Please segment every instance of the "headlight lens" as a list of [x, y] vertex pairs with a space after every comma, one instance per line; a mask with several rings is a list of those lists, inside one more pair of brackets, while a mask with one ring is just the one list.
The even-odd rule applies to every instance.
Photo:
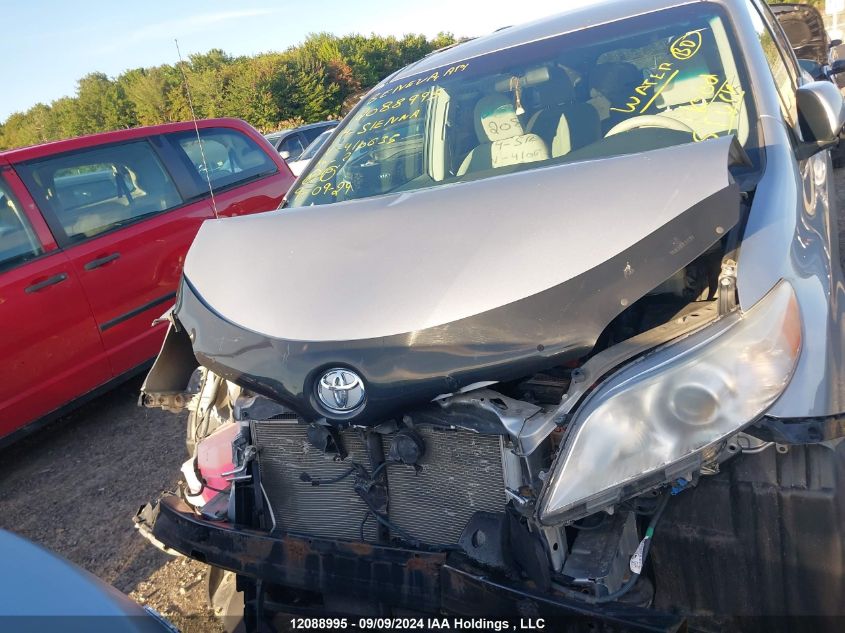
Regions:
[[747, 312], [726, 317], [674, 344], [670, 344], [630, 364], [611, 376], [584, 401], [567, 431], [540, 502], [540, 520], [546, 523], [574, 520], [700, 467], [704, 451], [745, 427], [765, 412], [786, 388], [797, 362], [801, 344], [801, 326], [798, 304], [792, 287], [783, 280]]

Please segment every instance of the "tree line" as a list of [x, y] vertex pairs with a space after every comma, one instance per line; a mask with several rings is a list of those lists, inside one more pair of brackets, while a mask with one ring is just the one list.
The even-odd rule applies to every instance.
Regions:
[[[192, 55], [184, 63], [129, 70], [113, 79], [100, 72], [90, 73], [78, 81], [76, 95], [58, 99], [49, 104], [38, 103], [25, 112], [11, 114], [0, 126], [0, 150], [111, 130], [190, 120], [192, 103], [197, 118], [232, 117], [244, 119], [262, 132], [267, 132], [340, 116], [351, 108], [358, 96], [389, 74], [437, 49], [457, 41], [451, 34], [442, 33], [431, 39], [421, 35], [407, 35], [402, 38], [355, 34], [342, 37], [322, 33], [311, 35], [301, 44], [283, 51], [234, 58], [220, 49]], [[190, 89], [190, 99], [185, 87], [186, 82]]]

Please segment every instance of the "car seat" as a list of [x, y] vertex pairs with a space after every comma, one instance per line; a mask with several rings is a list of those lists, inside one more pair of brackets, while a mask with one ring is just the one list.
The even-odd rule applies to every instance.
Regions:
[[526, 125], [527, 131], [538, 135], [550, 145], [552, 157], [563, 156], [571, 151], [595, 142], [601, 137], [601, 125], [598, 112], [588, 103], [577, 103], [575, 89], [568, 75], [561, 69], [554, 67], [548, 70], [548, 80], [534, 87], [533, 92], [540, 108], [529, 119]]
[[474, 114], [475, 132], [481, 144], [470, 151], [458, 169], [457, 175], [461, 176], [468, 173], [549, 159], [548, 147], [537, 134], [526, 133], [517, 115], [513, 101], [503, 94], [498, 94], [484, 96], [476, 103]]
[[597, 111], [601, 119], [602, 133], [605, 133], [622, 120], [629, 118], [639, 112], [629, 114], [612, 112], [610, 107], [625, 108], [635, 90], [643, 81], [642, 72], [633, 64], [626, 62], [607, 62], [596, 65], [589, 75], [590, 90], [591, 98], [589, 102]]

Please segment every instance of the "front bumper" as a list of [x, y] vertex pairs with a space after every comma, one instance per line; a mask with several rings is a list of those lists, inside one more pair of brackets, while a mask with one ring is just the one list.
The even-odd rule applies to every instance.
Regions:
[[552, 593], [542, 594], [534, 590], [531, 583], [498, 581], [458, 552], [443, 553], [419, 551], [358, 542], [269, 533], [236, 527], [226, 522], [208, 521], [197, 515], [175, 495], [165, 495], [154, 505], [144, 507], [134, 519], [139, 529], [166, 546], [197, 560], [267, 583], [330, 595], [336, 594], [359, 600], [430, 614], [443, 613], [468, 617], [509, 617], [544, 618], [547, 623], [603, 622], [610, 630], [671, 632], [687, 630], [683, 617], [625, 604], [592, 605], [562, 598]]

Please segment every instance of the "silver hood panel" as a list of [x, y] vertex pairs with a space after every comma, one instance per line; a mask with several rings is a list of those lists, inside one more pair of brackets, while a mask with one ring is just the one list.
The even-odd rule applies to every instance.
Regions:
[[[476, 315], [525, 299], [571, 280], [632, 247], [698, 203], [730, 186], [727, 167], [730, 137], [620, 157], [548, 167], [469, 182], [318, 207], [309, 207], [205, 222], [188, 254], [184, 273], [207, 306], [241, 328], [273, 337], [302, 341], [353, 341], [420, 331]], [[677, 235], [677, 250], [700, 253], [730, 227], [724, 225], [710, 235]], [[638, 261], [625, 262], [625, 277], [637, 275]], [[623, 302], [634, 302], [639, 296], [622, 297]], [[233, 292], [247, 285], [249, 292]], [[590, 291], [601, 293], [600, 285]]]

